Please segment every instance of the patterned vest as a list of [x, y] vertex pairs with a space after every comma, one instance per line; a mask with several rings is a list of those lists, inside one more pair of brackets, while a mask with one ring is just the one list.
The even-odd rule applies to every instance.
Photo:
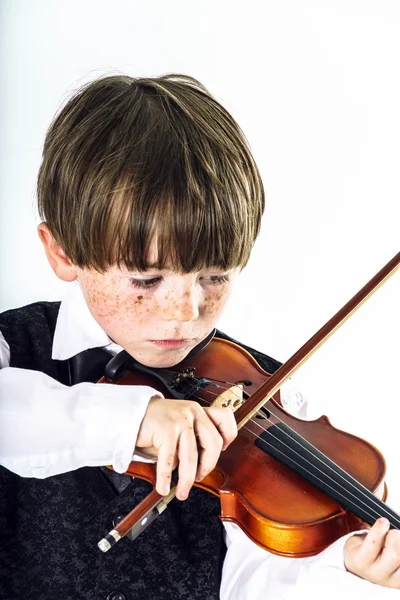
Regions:
[[[156, 521], [134, 541], [124, 538], [105, 555], [98, 549], [97, 542], [126, 514], [150, 492], [151, 486], [145, 482], [112, 472], [102, 467], [87, 467], [45, 479], [23, 478], [0, 466], [0, 599], [17, 600], [218, 600], [221, 572], [225, 550], [219, 513], [219, 499], [195, 487], [185, 502], [174, 500]], [[97, 381], [111, 355], [100, 349], [88, 350], [67, 361], [51, 360], [52, 341], [59, 308], [59, 302], [41, 302], [3, 313], [0, 317], [0, 328], [11, 349], [11, 366], [41, 371], [68, 386], [81, 381]], [[274, 372], [280, 363], [244, 345], [266, 371]], [[232, 340], [220, 331], [217, 336]]]

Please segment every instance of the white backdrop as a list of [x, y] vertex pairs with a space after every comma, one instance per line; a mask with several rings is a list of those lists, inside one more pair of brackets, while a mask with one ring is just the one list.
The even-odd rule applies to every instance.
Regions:
[[[0, 0], [1, 69], [0, 226], [1, 311], [40, 299], [59, 299], [65, 286], [54, 278], [36, 235], [35, 182], [45, 132], [57, 107], [64, 102], [74, 88], [100, 74], [120, 72], [140, 76], [173, 72], [190, 74], [200, 79], [232, 113], [245, 131], [265, 181], [268, 204], [263, 229], [250, 262], [219, 325], [236, 338], [285, 361], [399, 250], [400, 141], [400, 6], [397, 0], [278, 0], [271, 2], [156, 0], [147, 2], [90, 0]], [[400, 511], [400, 480], [398, 476], [399, 360], [399, 317], [400, 276], [398, 272], [318, 353], [295, 377], [296, 386], [309, 396], [311, 417], [326, 413], [334, 424], [372, 441], [387, 456], [390, 505]]]

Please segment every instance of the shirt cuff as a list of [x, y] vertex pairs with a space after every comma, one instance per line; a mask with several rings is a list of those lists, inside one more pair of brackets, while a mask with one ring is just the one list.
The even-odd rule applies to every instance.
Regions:
[[156, 395], [163, 397], [159, 392], [149, 386], [121, 386], [110, 384], [97, 384], [88, 388], [87, 400], [89, 405], [85, 414], [79, 414], [80, 410], [78, 406], [76, 418], [85, 424], [85, 444], [87, 452], [88, 465], [98, 465], [101, 460], [100, 456], [104, 457], [104, 464], [109, 464], [111, 459], [114, 470], [119, 473], [124, 473], [133, 459], [135, 445], [139, 429], [147, 408], [150, 398]]

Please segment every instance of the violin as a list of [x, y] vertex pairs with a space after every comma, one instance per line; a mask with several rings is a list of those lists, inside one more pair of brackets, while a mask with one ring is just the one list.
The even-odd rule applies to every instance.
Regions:
[[[220, 497], [221, 520], [234, 522], [256, 543], [270, 552], [287, 557], [306, 557], [319, 553], [341, 536], [373, 524], [377, 518], [384, 516], [389, 520], [391, 528], [400, 528], [400, 516], [386, 505], [385, 459], [376, 447], [361, 438], [333, 427], [325, 415], [313, 421], [305, 421], [287, 413], [280, 402], [279, 388], [308, 358], [400, 265], [400, 252], [292, 357], [273, 374], [267, 373], [245, 349], [229, 341], [209, 336], [196, 354], [189, 354], [181, 363], [170, 369], [152, 369], [138, 363], [124, 351], [111, 360], [102, 382], [130, 385], [148, 385], [163, 393], [165, 397], [192, 399], [207, 407], [216, 402], [234, 410], [239, 432], [237, 437], [221, 455], [214, 470], [194, 485]], [[128, 532], [132, 540], [163, 511], [174, 496], [174, 488], [163, 498], [155, 490], [99, 542], [100, 549], [106, 551]], [[154, 464], [132, 461], [126, 474], [146, 480], [155, 486], [156, 472]]]

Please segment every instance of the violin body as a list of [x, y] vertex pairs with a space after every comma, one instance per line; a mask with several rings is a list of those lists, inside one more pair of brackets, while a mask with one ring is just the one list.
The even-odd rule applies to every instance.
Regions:
[[[384, 458], [376, 448], [362, 439], [333, 427], [325, 415], [314, 421], [305, 421], [290, 415], [282, 407], [277, 393], [239, 432], [238, 436], [222, 454], [215, 469], [202, 481], [195, 485], [221, 497], [221, 520], [235, 522], [254, 542], [273, 553], [289, 557], [303, 557], [317, 554], [344, 534], [366, 527], [364, 522], [290, 468], [259, 447], [256, 442], [264, 431], [275, 431], [277, 424], [284, 423], [321, 451], [383, 502], [387, 494], [384, 482], [385, 468]], [[211, 380], [226, 381], [232, 385], [237, 382], [245, 382], [244, 391], [251, 396], [270, 376], [246, 350], [226, 340], [215, 338], [198, 354], [190, 357], [173, 367], [174, 372], [195, 367], [196, 373]], [[128, 385], [149, 385], [170, 398], [170, 391], [155, 377], [127, 371], [121, 379], [111, 382], [104, 378], [100, 382]], [[155, 465], [132, 461], [126, 474], [147, 480], [155, 486], [156, 476]], [[196, 399], [205, 406], [210, 406], [210, 390], [207, 386], [196, 392]], [[213, 397], [221, 392], [214, 388]]]

